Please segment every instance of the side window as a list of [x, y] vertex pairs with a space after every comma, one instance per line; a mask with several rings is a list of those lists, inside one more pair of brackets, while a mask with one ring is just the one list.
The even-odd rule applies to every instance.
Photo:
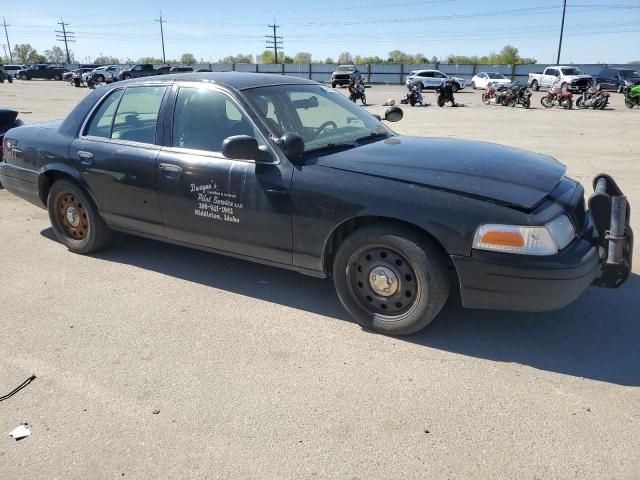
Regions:
[[255, 129], [249, 120], [229, 97], [220, 92], [195, 88], [180, 88], [176, 101], [172, 134], [173, 146], [215, 152], [221, 151], [223, 141], [230, 136], [239, 135], [247, 135], [255, 137], [260, 141]]
[[140, 66], [136, 66], [131, 69], [133, 71], [138, 71], [142, 70], [142, 67]]
[[124, 90], [120, 89], [110, 94], [102, 103], [95, 113], [84, 134], [90, 136], [109, 138], [111, 135], [111, 131], [114, 115], [118, 104]]
[[131, 87], [126, 89], [119, 104], [113, 123], [111, 138], [151, 144], [155, 143], [155, 136], [157, 120], [162, 100], [167, 87]]

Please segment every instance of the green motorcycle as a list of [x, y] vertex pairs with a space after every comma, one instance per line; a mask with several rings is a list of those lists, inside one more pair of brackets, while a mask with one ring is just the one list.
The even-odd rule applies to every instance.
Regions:
[[640, 83], [628, 86], [624, 91], [625, 100], [625, 104], [628, 108], [632, 108], [635, 106], [640, 106]]

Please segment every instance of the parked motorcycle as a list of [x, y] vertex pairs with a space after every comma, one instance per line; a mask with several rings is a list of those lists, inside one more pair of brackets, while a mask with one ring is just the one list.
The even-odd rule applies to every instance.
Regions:
[[496, 104], [506, 106], [508, 105], [507, 88], [504, 84], [500, 84], [489, 82], [482, 95], [482, 102], [487, 105]]
[[541, 98], [541, 104], [546, 108], [550, 108], [556, 106], [561, 106], [566, 109], [572, 109], [573, 105], [573, 94], [569, 91], [563, 91], [561, 80], [555, 82], [547, 92], [547, 94]]
[[366, 105], [366, 101], [365, 86], [361, 78], [360, 80], [354, 83], [350, 83], [348, 87], [350, 94], [350, 100], [355, 103], [360, 98], [362, 105]]
[[424, 100], [422, 95], [420, 86], [412, 83], [407, 86], [409, 90], [403, 99], [401, 99], [400, 103], [405, 104], [409, 104], [414, 107], [417, 104], [424, 105]]
[[640, 106], [640, 82], [638, 84], [627, 86], [623, 92], [625, 99], [625, 104], [628, 108], [632, 108], [635, 106]]
[[529, 109], [531, 104], [531, 100], [532, 92], [528, 85], [514, 84], [507, 89], [508, 103], [511, 107], [515, 107], [517, 105], [522, 105], [525, 109]]
[[455, 87], [454, 86], [455, 81], [451, 79], [448, 79], [440, 85], [435, 89], [438, 96], [437, 101], [439, 107], [444, 107], [446, 102], [451, 102], [452, 107], [456, 107], [459, 105], [455, 102], [454, 95], [454, 90], [457, 90], [457, 83]]
[[602, 110], [608, 105], [610, 94], [604, 90], [598, 89], [595, 83], [592, 83], [590, 87], [579, 96], [576, 102], [576, 107], [580, 109], [586, 109], [590, 108]]

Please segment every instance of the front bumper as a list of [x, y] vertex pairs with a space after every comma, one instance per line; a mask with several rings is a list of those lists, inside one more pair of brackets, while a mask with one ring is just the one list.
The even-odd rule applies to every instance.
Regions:
[[628, 206], [623, 215], [623, 235], [612, 235], [612, 199], [623, 195], [611, 177], [600, 175], [594, 181], [595, 192], [589, 200], [588, 220], [582, 236], [556, 255], [545, 257], [526, 256], [474, 250], [471, 256], [451, 256], [458, 274], [463, 306], [470, 308], [476, 308], [519, 311], [546, 311], [561, 308], [574, 301], [591, 285], [609, 288], [617, 288], [625, 282], [631, 272], [633, 244], [633, 233], [629, 223], [630, 218]]

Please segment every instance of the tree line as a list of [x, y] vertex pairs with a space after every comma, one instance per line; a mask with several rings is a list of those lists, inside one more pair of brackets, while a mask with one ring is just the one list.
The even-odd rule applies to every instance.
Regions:
[[[534, 58], [520, 56], [518, 48], [506, 44], [498, 53], [493, 52], [483, 56], [469, 56], [452, 54], [444, 58], [439, 58], [435, 56], [429, 57], [421, 53], [412, 54], [397, 50], [391, 50], [386, 58], [375, 56], [355, 55], [347, 51], [341, 53], [336, 58], [314, 59], [310, 52], [299, 52], [291, 56], [279, 51], [278, 57], [279, 63], [292, 64], [382, 64], [386, 63], [395, 64], [436, 64], [440, 63], [457, 64], [534, 64], [538, 61]], [[60, 46], [54, 46], [41, 54], [29, 44], [16, 44], [13, 49], [14, 61], [21, 63], [66, 63], [66, 53]], [[136, 60], [129, 58], [124, 59], [107, 55], [101, 55], [93, 59], [94, 64], [146, 63], [157, 64], [182, 64], [186, 65], [207, 64], [211, 62], [202, 58], [198, 60], [192, 53], [183, 53], [179, 59], [171, 59], [164, 63], [161, 58], [153, 57], [143, 57]], [[265, 50], [260, 55], [246, 54], [229, 55], [219, 59], [218, 63], [272, 64], [276, 62], [273, 50]], [[74, 53], [70, 50], [71, 63], [76, 63]], [[631, 64], [640, 64], [640, 61], [632, 61]], [[9, 58], [4, 57], [3, 61], [8, 62]]]

